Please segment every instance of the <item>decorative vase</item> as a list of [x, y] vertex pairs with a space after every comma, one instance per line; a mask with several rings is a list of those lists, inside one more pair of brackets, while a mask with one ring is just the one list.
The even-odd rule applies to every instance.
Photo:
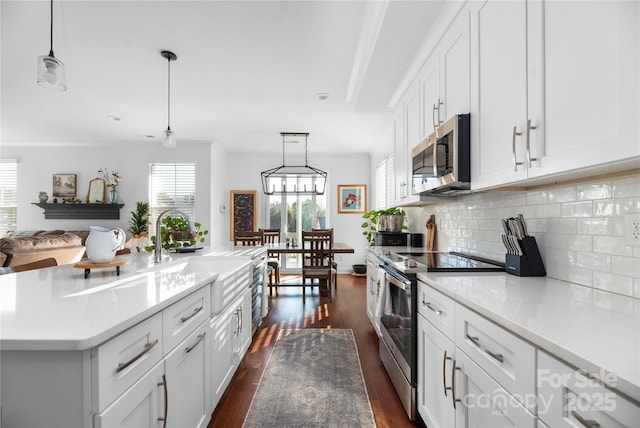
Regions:
[[40, 191], [38, 195], [38, 200], [39, 198], [40, 203], [45, 203], [47, 202], [49, 197], [47, 193], [44, 191]]
[[90, 232], [85, 242], [86, 252], [89, 259], [94, 263], [107, 263], [112, 261], [118, 248], [124, 243], [126, 238], [124, 230], [120, 228], [108, 228], [100, 226], [89, 226]]
[[116, 187], [111, 187], [109, 191], [109, 197], [110, 203], [114, 204], [117, 203], [118, 199], [118, 191]]

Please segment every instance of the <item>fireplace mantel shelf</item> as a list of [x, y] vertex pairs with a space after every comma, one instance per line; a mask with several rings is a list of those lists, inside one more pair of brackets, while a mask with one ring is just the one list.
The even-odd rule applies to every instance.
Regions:
[[120, 210], [125, 204], [113, 204], [109, 203], [101, 204], [88, 204], [84, 203], [76, 204], [54, 203], [31, 203], [45, 210], [44, 211], [45, 219], [114, 219], [116, 220], [120, 218]]

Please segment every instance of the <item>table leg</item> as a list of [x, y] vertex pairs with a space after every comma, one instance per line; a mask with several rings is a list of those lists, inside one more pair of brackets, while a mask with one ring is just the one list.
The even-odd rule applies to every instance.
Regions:
[[90, 273], [90, 269], [86, 268], [84, 270], [84, 278], [87, 279], [89, 277]]

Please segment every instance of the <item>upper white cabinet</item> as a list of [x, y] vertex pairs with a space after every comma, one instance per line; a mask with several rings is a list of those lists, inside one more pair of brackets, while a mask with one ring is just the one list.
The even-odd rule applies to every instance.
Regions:
[[626, 1], [576, 2], [551, 1], [507, 2], [491, 0], [471, 3], [471, 63], [472, 189], [476, 190], [515, 183], [523, 180], [547, 177], [609, 163], [630, 160], [640, 155], [638, 124], [639, 112], [638, 103], [639, 3]]

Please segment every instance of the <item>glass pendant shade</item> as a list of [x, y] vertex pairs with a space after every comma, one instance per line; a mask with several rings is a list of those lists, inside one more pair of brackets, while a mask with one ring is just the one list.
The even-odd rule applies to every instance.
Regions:
[[168, 128], [162, 132], [162, 143], [163, 147], [168, 148], [175, 148], [176, 146], [175, 133], [169, 128]]
[[66, 91], [66, 83], [64, 65], [63, 63], [52, 55], [44, 55], [39, 57], [38, 58], [38, 74], [37, 83], [41, 86], [51, 90]]

